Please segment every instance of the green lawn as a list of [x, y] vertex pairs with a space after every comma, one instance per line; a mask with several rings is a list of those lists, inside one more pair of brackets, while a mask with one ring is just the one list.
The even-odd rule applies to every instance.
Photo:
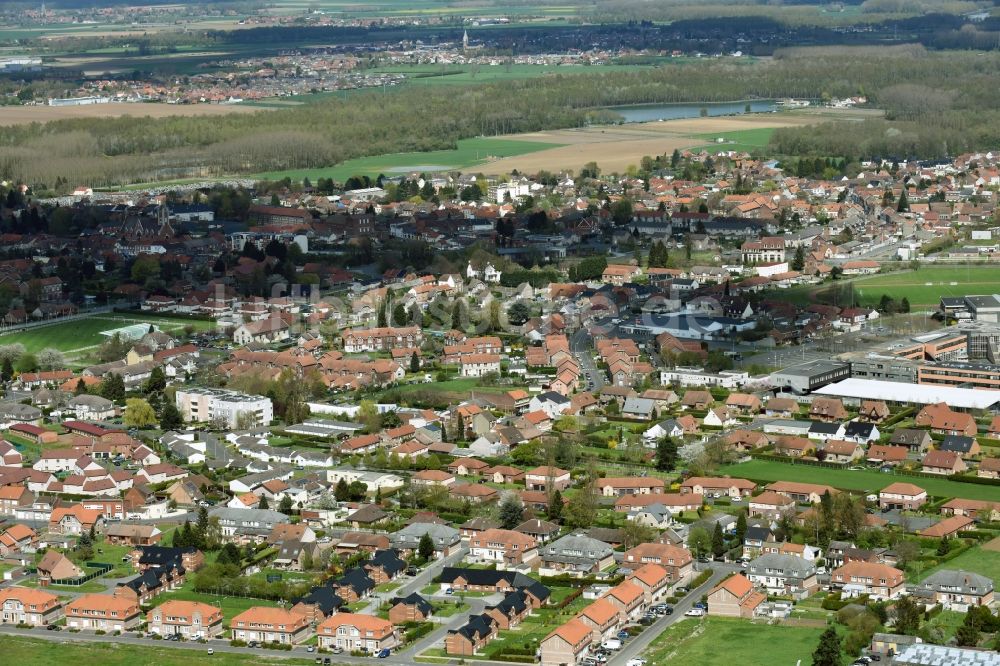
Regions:
[[434, 615], [440, 617], [450, 617], [468, 609], [469, 605], [465, 603], [461, 603], [456, 600], [456, 602], [434, 602]]
[[860, 303], [869, 304], [877, 303], [884, 293], [898, 300], [906, 297], [912, 306], [938, 306], [941, 296], [963, 296], [968, 294], [993, 293], [997, 284], [1000, 280], [1000, 266], [925, 266], [916, 271], [895, 272], [854, 280], [854, 291]]
[[928, 622], [925, 625], [939, 628], [944, 632], [945, 640], [952, 638], [958, 629], [964, 623], [965, 614], [954, 611], [942, 611]]
[[354, 175], [398, 174], [412, 172], [433, 172], [465, 169], [486, 163], [492, 159], [515, 156], [556, 147], [560, 144], [493, 138], [459, 139], [457, 149], [422, 152], [398, 153], [352, 159], [331, 167], [288, 170], [255, 174], [249, 178], [277, 180], [288, 177], [297, 182], [308, 176], [314, 183], [319, 177], [331, 177], [341, 182]]
[[221, 608], [226, 626], [233, 617], [252, 607], [258, 606], [275, 607], [279, 604], [273, 601], [258, 599], [212, 595], [200, 593], [190, 590], [181, 589], [176, 591], [164, 593], [154, 598], [153, 605], [158, 606], [168, 600], [174, 599], [188, 601], [196, 601], [206, 603]]
[[155, 664], [159, 666], [199, 666], [203, 664], [215, 666], [242, 666], [250, 662], [267, 664], [302, 665], [314, 663], [312, 659], [269, 659], [266, 652], [249, 659], [246, 655], [219, 653], [209, 656], [202, 650], [192, 650], [131, 645], [111, 640], [91, 643], [58, 642], [5, 635], [1, 640], [5, 663], [21, 666], [50, 666], [54, 664], [89, 663], [104, 666], [133, 666], [137, 664]]
[[686, 619], [672, 626], [657, 638], [645, 652], [650, 666], [663, 666], [667, 664], [697, 664], [701, 666], [728, 666], [735, 664], [750, 666], [795, 665], [799, 659], [804, 664], [811, 663], [811, 657], [823, 629], [819, 627], [796, 627], [756, 624], [740, 619], [709, 617], [699, 621]]
[[973, 547], [954, 558], [944, 563], [928, 569], [920, 575], [920, 581], [933, 573], [943, 569], [954, 570], [962, 570], [980, 574], [995, 580], [1000, 580], [1000, 552], [977, 547]]
[[751, 479], [758, 482], [789, 481], [830, 485], [843, 490], [875, 492], [895, 482], [903, 481], [921, 486], [932, 496], [994, 501], [1000, 496], [1000, 487], [957, 482], [947, 479], [907, 477], [871, 471], [857, 471], [791, 464], [782, 462], [759, 460], [725, 466], [719, 469], [719, 474]]
[[[774, 132], [774, 128], [757, 128], [730, 132], [696, 135], [700, 138], [704, 139], [709, 143], [693, 150], [704, 150], [713, 152], [726, 151], [740, 151], [751, 152], [756, 149], [762, 148], [768, 145]], [[716, 142], [720, 138], [724, 139], [723, 143]]]
[[[65, 592], [88, 593], [102, 593], [108, 591], [108, 584], [100, 578], [95, 578], [78, 586], [48, 585], [45, 589], [52, 592]], [[40, 587], [36, 579], [31, 579], [18, 584], [27, 587]]]
[[133, 315], [111, 314], [101, 314], [86, 318], [57, 323], [24, 331], [18, 331], [0, 335], [0, 345], [19, 343], [25, 346], [26, 351], [33, 353], [49, 347], [67, 352], [100, 345], [106, 338], [101, 332], [139, 323], [154, 324], [166, 332], [174, 332], [182, 330], [187, 324], [191, 324], [198, 330], [208, 330], [214, 326], [214, 322], [209, 321], [162, 318], [137, 313]]

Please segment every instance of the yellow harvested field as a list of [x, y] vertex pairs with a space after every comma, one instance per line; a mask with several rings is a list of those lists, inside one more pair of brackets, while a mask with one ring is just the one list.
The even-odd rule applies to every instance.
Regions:
[[80, 118], [94, 118], [117, 117], [127, 115], [139, 117], [149, 116], [154, 117], [212, 115], [266, 111], [266, 107], [255, 107], [235, 105], [200, 104], [187, 105], [148, 103], [110, 103], [72, 106], [0, 106], [0, 126]]
[[514, 169], [530, 173], [540, 170], [577, 170], [587, 162], [596, 161], [604, 172], [624, 172], [629, 165], [638, 165], [642, 157], [673, 153], [674, 149], [684, 149], [705, 145], [708, 141], [704, 135], [760, 129], [803, 126], [831, 120], [855, 119], [875, 114], [854, 111], [817, 110], [777, 113], [683, 119], [518, 134], [505, 137], [516, 140], [563, 144], [559, 147], [490, 162], [487, 169], [491, 173], [507, 173]]

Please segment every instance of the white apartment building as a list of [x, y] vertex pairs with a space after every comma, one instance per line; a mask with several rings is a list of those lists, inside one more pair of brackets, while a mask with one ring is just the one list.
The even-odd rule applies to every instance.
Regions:
[[253, 414], [253, 426], [258, 427], [270, 424], [274, 417], [272, 401], [268, 397], [250, 395], [222, 389], [204, 388], [195, 387], [177, 390], [175, 398], [176, 405], [185, 420], [191, 422], [211, 422], [216, 421], [224, 423], [226, 427], [235, 428], [241, 414]]

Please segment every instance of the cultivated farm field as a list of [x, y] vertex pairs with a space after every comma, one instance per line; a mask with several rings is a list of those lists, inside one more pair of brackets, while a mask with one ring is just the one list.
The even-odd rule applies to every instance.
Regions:
[[[595, 160], [604, 172], [623, 172], [631, 165], [638, 165], [642, 157], [669, 154], [675, 149], [704, 148], [711, 151], [746, 150], [766, 145], [774, 128], [804, 126], [818, 121], [817, 116], [791, 112], [787, 113], [708, 117], [548, 131], [511, 135], [510, 139], [558, 144], [560, 146], [497, 161], [489, 165], [488, 173], [507, 173], [514, 169], [529, 173], [541, 170], [578, 170], [587, 163]], [[722, 143], [714, 143], [717, 138], [725, 139]]]
[[320, 177], [329, 177], [342, 181], [356, 175], [376, 176], [381, 173], [386, 175], [447, 171], [479, 167], [485, 172], [498, 174], [493, 165], [505, 161], [506, 157], [551, 149], [554, 144], [504, 138], [475, 138], [459, 140], [457, 149], [425, 152], [398, 153], [353, 159], [331, 167], [292, 170], [254, 174], [254, 178], [275, 180], [287, 177], [297, 181], [307, 177], [314, 181]]

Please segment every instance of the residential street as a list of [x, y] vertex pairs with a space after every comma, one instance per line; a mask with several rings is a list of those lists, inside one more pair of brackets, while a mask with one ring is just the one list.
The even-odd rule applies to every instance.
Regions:
[[[204, 652], [210, 647], [217, 653], [243, 654], [251, 657], [264, 655], [279, 659], [313, 659], [316, 655], [300, 645], [290, 652], [229, 646], [228, 639], [213, 640], [208, 644], [185, 642], [172, 642], [135, 637], [135, 633], [114, 637], [96, 635], [89, 632], [71, 633], [65, 630], [56, 632], [40, 629], [19, 629], [11, 625], [0, 625], [0, 634], [18, 635], [58, 642], [105, 642], [110, 640], [127, 644]], [[638, 636], [629, 640], [622, 649], [609, 660], [608, 666], [623, 666], [631, 659], [640, 655], [669, 626], [683, 618], [683, 614], [709, 590], [739, 568], [726, 564], [712, 564], [713, 574], [710, 579], [692, 591], [682, 600], [676, 604], [672, 615], [662, 617]], [[378, 662], [386, 666], [412, 666], [414, 656], [440, 643], [449, 629], [454, 629], [466, 622], [470, 614], [479, 614], [489, 604], [499, 600], [502, 595], [493, 595], [489, 597], [466, 597], [465, 601], [471, 608], [445, 619], [438, 628], [409, 647]], [[460, 561], [465, 554], [464, 548], [459, 552], [436, 562], [389, 596], [404, 596], [427, 586], [442, 568]], [[348, 664], [372, 663], [372, 657], [357, 657], [344, 654], [333, 657], [335, 663]], [[428, 595], [435, 600], [455, 600], [451, 595]], [[477, 663], [500, 665], [507, 663], [476, 659]]]
[[637, 636], [628, 640], [619, 652], [610, 658], [606, 666], [623, 666], [631, 659], [642, 655], [646, 648], [670, 626], [674, 623], [684, 618], [684, 613], [692, 608], [694, 604], [700, 600], [702, 596], [739, 568], [732, 565], [720, 564], [712, 566], [713, 574], [707, 581], [697, 588], [693, 589], [688, 595], [674, 606], [674, 611], [671, 615], [663, 616]]
[[587, 385], [592, 383], [591, 391], [597, 393], [606, 383], [603, 372], [598, 369], [594, 361], [591, 346], [592, 341], [586, 330], [582, 328], [574, 332], [570, 337], [570, 347], [581, 367], [582, 373]]

